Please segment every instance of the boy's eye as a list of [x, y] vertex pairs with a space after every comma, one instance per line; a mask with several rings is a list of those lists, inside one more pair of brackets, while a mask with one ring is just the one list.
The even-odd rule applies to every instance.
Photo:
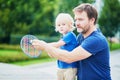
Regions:
[[60, 24], [56, 25], [59, 26], [60, 26]]
[[66, 24], [61, 24], [64, 26]]

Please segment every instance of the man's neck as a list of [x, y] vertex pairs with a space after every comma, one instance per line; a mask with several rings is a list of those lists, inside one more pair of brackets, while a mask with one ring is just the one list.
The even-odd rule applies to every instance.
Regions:
[[93, 26], [91, 26], [89, 30], [84, 34], [83, 33], [84, 38], [88, 37], [91, 33], [97, 30], [94, 24]]

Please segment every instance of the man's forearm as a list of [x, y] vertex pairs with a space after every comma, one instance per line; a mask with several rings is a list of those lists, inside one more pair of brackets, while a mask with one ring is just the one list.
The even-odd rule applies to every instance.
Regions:
[[47, 45], [44, 50], [48, 53], [53, 57], [59, 60], [70, 63], [70, 57], [71, 59], [70, 55], [70, 52], [66, 51], [67, 50], [63, 50], [50, 46], [51, 45]]

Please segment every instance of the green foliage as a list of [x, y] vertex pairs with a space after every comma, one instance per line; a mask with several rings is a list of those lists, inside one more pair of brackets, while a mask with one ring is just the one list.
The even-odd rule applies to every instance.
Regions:
[[59, 14], [59, 12], [63, 12], [70, 13], [72, 16], [73, 14], [72, 10], [75, 8], [73, 7], [75, 7], [82, 3], [94, 3], [96, 1], [94, 0], [68, 0], [70, 1], [66, 0], [62, 0], [58, 2], [58, 9], [57, 10]]
[[97, 0], [80, 0], [81, 3], [93, 3]]
[[[54, 42], [59, 40], [59, 37], [57, 36], [50, 36], [52, 37], [41, 35], [35, 35], [38, 39], [43, 40], [47, 42]], [[11, 35], [10, 44], [20, 44], [20, 42], [21, 40], [24, 35], [20, 35], [16, 34], [17, 35], [13, 34], [15, 35]]]
[[119, 30], [120, 28], [120, 18], [119, 17], [120, 13], [120, 9], [119, 11], [120, 7], [120, 2], [117, 0], [102, 0], [104, 1], [104, 5], [102, 10], [98, 23], [99, 21], [100, 27], [105, 36], [109, 37], [113, 37]]
[[[29, 34], [27, 33], [34, 34], [39, 34], [50, 35], [54, 35], [55, 31], [54, 30], [53, 24], [54, 16], [54, 5], [53, 7], [54, 1], [44, 0], [21, 0], [17, 1], [13, 0], [1, 0], [0, 3], [0, 19], [1, 17], [0, 22], [0, 42], [5, 42], [5, 43], [8, 42], [8, 43], [10, 42], [10, 38], [11, 34]], [[6, 39], [6, 42], [5, 41]]]
[[16, 64], [14, 65], [24, 66], [34, 64], [43, 63], [55, 61], [57, 59], [54, 59], [49, 57], [47, 58], [43, 58], [37, 59], [27, 60], [21, 61], [17, 62], [19, 61], [15, 62], [10, 62], [10, 64]]
[[[53, 61], [56, 59], [52, 59], [46, 54], [48, 53], [42, 52], [42, 55], [37, 58], [31, 58], [25, 55], [22, 51], [19, 45], [14, 45], [0, 44], [0, 62], [9, 63], [19, 65], [26, 65], [30, 64], [39, 63]], [[120, 49], [120, 42], [119, 44], [117, 43], [112, 43], [110, 50], [112, 51], [113, 50]]]
[[48, 60], [49, 56], [44, 52], [42, 52], [42, 55], [37, 58], [31, 58], [25, 55], [22, 51], [19, 45], [11, 45], [1, 44], [0, 47], [0, 62], [10, 63], [17, 62], [21, 61], [19, 62], [24, 61], [31, 60], [35, 60], [38, 59], [36, 60], [42, 59], [40, 60], [47, 58]]
[[[63, 12], [73, 14], [72, 10], [73, 10], [74, 7], [80, 4], [80, 0], [68, 0], [70, 1], [66, 0], [61, 0], [60, 2], [59, 0], [58, 7], [59, 5], [58, 9], [58, 13], [61, 12]], [[71, 6], [71, 4], [72, 4], [72, 5]]]
[[89, 3], [96, 1], [94, 0], [61, 0], [62, 1], [58, 0], [0, 0], [0, 33], [0, 43], [11, 43], [11, 38], [9, 37], [13, 34], [20, 34], [24, 35], [25, 34], [29, 34], [51, 36], [58, 36], [58, 32], [57, 34], [54, 30], [54, 24], [56, 16], [59, 12], [63, 12], [70, 13], [72, 16], [72, 9], [79, 4], [85, 2], [91, 2]]
[[5, 62], [6, 63], [18, 61], [23, 60], [28, 60], [28, 59], [25, 55], [24, 56], [22, 52], [14, 50], [0, 50], [0, 54], [1, 52], [0, 57], [0, 62]]
[[120, 43], [115, 43], [111, 42], [113, 43], [109, 42], [110, 49], [111, 51], [115, 50], [120, 49]]

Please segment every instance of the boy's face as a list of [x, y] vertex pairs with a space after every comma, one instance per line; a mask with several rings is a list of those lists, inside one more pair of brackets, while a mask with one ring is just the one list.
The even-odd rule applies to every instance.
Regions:
[[63, 35], [70, 31], [70, 25], [67, 24], [69, 23], [61, 22], [57, 24], [57, 26], [59, 33], [63, 34]]
[[83, 12], [77, 12], [73, 13], [75, 14], [75, 24], [78, 32], [80, 32], [84, 34], [89, 30], [90, 26], [90, 21], [88, 17], [86, 12], [82, 11]]

